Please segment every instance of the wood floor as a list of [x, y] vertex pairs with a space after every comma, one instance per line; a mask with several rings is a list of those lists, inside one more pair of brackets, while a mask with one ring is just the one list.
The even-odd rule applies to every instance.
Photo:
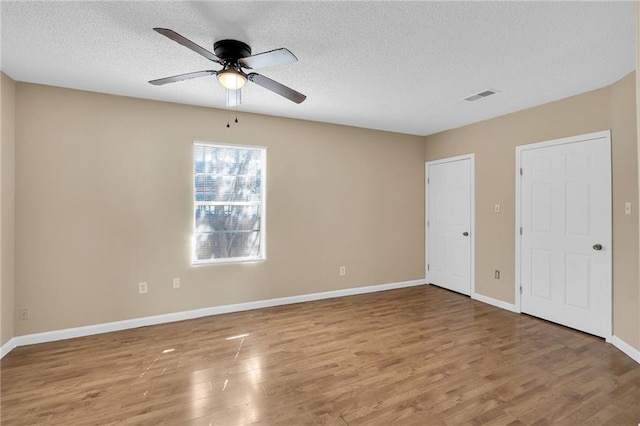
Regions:
[[640, 365], [601, 339], [527, 316], [511, 313], [431, 285], [211, 317], [13, 349], [1, 362], [1, 425], [95, 425], [118, 424], [143, 425], [295, 425], [318, 424], [343, 425], [458, 425], [585, 424], [636, 425], [640, 422]]

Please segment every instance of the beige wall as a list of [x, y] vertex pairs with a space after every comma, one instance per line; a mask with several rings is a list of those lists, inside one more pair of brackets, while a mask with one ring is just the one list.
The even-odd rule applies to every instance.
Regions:
[[[32, 320], [15, 322], [18, 335], [221, 305], [424, 278], [424, 138], [405, 135], [241, 113], [240, 123], [227, 129], [225, 111], [91, 93], [18, 82], [16, 104], [16, 307], [30, 307]], [[189, 260], [192, 229], [192, 144], [194, 140], [267, 146], [268, 168], [267, 262], [192, 267]], [[137, 295], [137, 282], [148, 281], [149, 294]], [[181, 277], [182, 289], [172, 290], [172, 277]], [[347, 265], [347, 277], [338, 277], [338, 266]]]
[[0, 179], [1, 196], [0, 203], [0, 234], [1, 238], [0, 271], [1, 282], [0, 291], [0, 345], [7, 343], [14, 335], [14, 213], [15, 201], [14, 197], [15, 147], [15, 82], [3, 73], [0, 73], [1, 116]]
[[[636, 99], [636, 124], [637, 136], [636, 134], [638, 157], [638, 164], [640, 164], [640, 2], [635, 2], [636, 22]], [[640, 320], [639, 318], [637, 330], [637, 342], [640, 342]], [[640, 308], [640, 279], [638, 282], [639, 289], [638, 294], [638, 305]], [[640, 348], [640, 343], [634, 347]], [[637, 178], [640, 180], [640, 173]]]
[[[613, 190], [613, 241], [614, 245], [613, 274], [614, 285], [613, 300], [614, 311], [613, 316], [614, 334], [636, 348], [640, 348], [640, 280], [638, 264], [639, 233], [638, 228], [638, 166], [635, 89], [635, 74], [631, 74], [611, 86], [611, 111]], [[631, 215], [625, 215], [624, 208], [625, 201], [630, 201], [634, 207]]]
[[[15, 322], [15, 335], [19, 335], [220, 305], [424, 278], [424, 161], [475, 152], [476, 164], [476, 292], [509, 303], [514, 303], [515, 146], [601, 130], [612, 129], [614, 277], [614, 335], [640, 349], [640, 281], [638, 275], [638, 184], [634, 76], [629, 75], [612, 86], [425, 138], [242, 113], [239, 124], [227, 129], [225, 111], [112, 96], [22, 83], [16, 86], [16, 192], [15, 307], [30, 307], [32, 320]], [[268, 146], [268, 258], [267, 262], [194, 267], [190, 266], [192, 144], [193, 140]], [[3, 225], [5, 221], [5, 102], [15, 98], [3, 89]], [[5, 286], [5, 233], [3, 228], [3, 307], [15, 308]], [[3, 311], [2, 342], [13, 335], [13, 317]], [[137, 295], [138, 281], [148, 281], [150, 294]], [[179, 275], [183, 288], [173, 291], [170, 280]], [[633, 202], [633, 216], [624, 215], [624, 201]], [[338, 277], [338, 265], [347, 265], [348, 277]], [[493, 212], [495, 202], [503, 205], [500, 215]], [[501, 280], [493, 279], [494, 268], [502, 271]]]
[[[614, 334], [638, 349], [638, 297], [638, 188], [635, 131], [634, 75], [629, 75], [612, 86], [467, 126], [426, 137], [425, 160], [430, 161], [475, 152], [476, 204], [476, 261], [475, 284], [477, 293], [510, 303], [515, 303], [515, 146], [610, 129], [612, 133], [613, 189], [613, 214]], [[632, 201], [634, 207], [632, 216], [624, 216], [624, 201]], [[499, 202], [502, 207], [501, 213], [495, 214], [492, 207]], [[502, 270], [501, 280], [494, 279], [494, 269]]]

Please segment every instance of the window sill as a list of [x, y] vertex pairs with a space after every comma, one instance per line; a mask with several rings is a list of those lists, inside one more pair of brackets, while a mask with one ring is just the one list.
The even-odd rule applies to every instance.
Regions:
[[259, 263], [266, 262], [267, 258], [230, 258], [228, 259], [219, 259], [196, 261], [192, 261], [192, 266], [195, 267], [207, 266], [218, 265], [239, 264], [244, 263]]

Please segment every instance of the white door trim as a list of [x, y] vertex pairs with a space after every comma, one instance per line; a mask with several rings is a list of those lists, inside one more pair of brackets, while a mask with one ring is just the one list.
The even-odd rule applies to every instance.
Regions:
[[471, 205], [470, 219], [470, 297], [474, 299], [476, 295], [475, 290], [475, 154], [471, 153], [463, 155], [425, 162], [425, 220], [424, 224], [425, 228], [425, 282], [429, 286], [429, 272], [426, 266], [429, 264], [428, 249], [428, 228], [427, 224], [429, 219], [428, 188], [429, 170], [429, 166], [439, 164], [463, 160], [470, 160], [470, 177], [471, 181], [470, 196], [470, 207]]
[[[516, 146], [516, 167], [515, 171], [516, 181], [516, 210], [515, 233], [515, 253], [516, 257], [515, 261], [515, 306], [518, 312], [521, 312], [521, 247], [520, 228], [522, 225], [521, 211], [522, 177], [519, 170], [522, 168], [521, 159], [523, 151], [539, 148], [554, 146], [605, 138], [608, 142], [608, 162], [611, 163], [611, 134], [610, 130], [603, 131], [569, 137], [529, 144]], [[610, 289], [606, 303], [608, 324], [606, 326], [609, 335], [605, 336], [607, 341], [610, 340], [613, 331], [612, 326], [612, 250], [607, 250], [607, 254], [609, 258], [608, 284]], [[605, 243], [605, 247], [612, 247], [612, 228], [608, 239]], [[611, 176], [609, 176], [609, 186], [611, 189]]]

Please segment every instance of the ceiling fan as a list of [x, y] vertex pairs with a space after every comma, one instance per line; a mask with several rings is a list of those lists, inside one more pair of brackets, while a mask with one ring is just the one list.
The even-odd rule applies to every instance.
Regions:
[[[239, 91], [248, 80], [286, 98], [298, 104], [305, 100], [306, 96], [282, 84], [255, 72], [246, 73], [243, 69], [253, 69], [296, 62], [296, 56], [287, 49], [282, 48], [252, 55], [250, 46], [241, 41], [228, 39], [215, 42], [213, 53], [175, 32], [169, 29], [161, 28], [154, 28], [155, 31], [184, 46], [206, 58], [221, 65], [222, 70], [204, 70], [148, 81], [154, 85], [162, 85], [179, 81], [212, 75], [216, 75], [221, 84], [230, 91], [236, 91], [239, 95]], [[227, 102], [232, 99], [228, 95]]]

